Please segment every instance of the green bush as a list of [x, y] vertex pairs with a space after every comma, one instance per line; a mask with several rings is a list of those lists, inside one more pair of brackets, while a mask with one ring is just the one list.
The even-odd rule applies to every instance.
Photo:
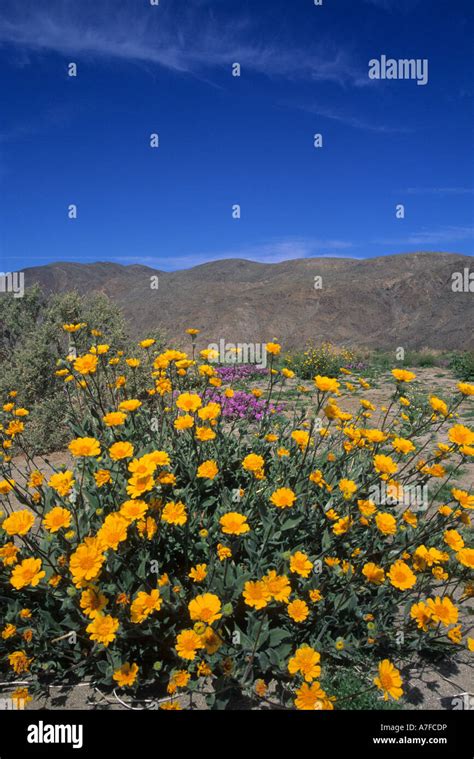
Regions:
[[35, 405], [31, 415], [30, 432], [30, 437], [31, 453], [34, 455], [60, 450], [67, 445], [69, 438], [68, 429], [65, 422], [69, 414], [68, 407], [67, 398], [64, 393], [57, 393], [42, 401], [38, 401]]
[[441, 367], [446, 366], [446, 354], [441, 352], [434, 351], [427, 349], [423, 349], [418, 351], [407, 351], [405, 355], [404, 365], [408, 367], [418, 367], [422, 368]]
[[450, 362], [450, 367], [456, 376], [463, 381], [469, 381], [474, 379], [474, 351], [467, 351], [463, 352], [459, 352], [452, 355]]
[[393, 366], [394, 362], [401, 367], [411, 367], [428, 368], [446, 365], [446, 355], [425, 349], [418, 351], [410, 350], [405, 352], [405, 356], [403, 362], [397, 359], [394, 351], [390, 352], [377, 349], [368, 355], [367, 359], [368, 363], [368, 369], [365, 374], [371, 375], [387, 371]]
[[[45, 453], [60, 449], [67, 440], [66, 423], [66, 412], [67, 397], [63, 386], [51, 370], [69, 350], [74, 349], [76, 337], [64, 331], [63, 324], [86, 322], [91, 329], [99, 328], [107, 334], [107, 342], [113, 350], [131, 351], [134, 344], [128, 336], [122, 311], [103, 293], [93, 293], [83, 296], [76, 292], [69, 292], [48, 298], [37, 285], [26, 291], [23, 299], [15, 299], [5, 296], [0, 299], [0, 393], [4, 396], [12, 389], [21, 390], [22, 397], [30, 410], [32, 451]], [[141, 370], [134, 374], [134, 390], [139, 394], [143, 393], [146, 385], [145, 376]], [[161, 333], [148, 335], [156, 339], [158, 346], [162, 344]], [[95, 338], [89, 337], [88, 349]]]

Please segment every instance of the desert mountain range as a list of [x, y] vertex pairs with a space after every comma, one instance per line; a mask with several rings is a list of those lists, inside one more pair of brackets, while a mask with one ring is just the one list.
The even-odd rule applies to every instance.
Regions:
[[107, 262], [89, 264], [73, 263], [56, 263], [24, 270], [26, 287], [38, 282], [47, 293], [75, 290], [81, 293], [96, 291], [104, 292], [120, 306], [126, 316], [132, 336], [144, 338], [150, 328], [163, 328], [171, 344], [182, 345], [185, 328], [200, 328], [199, 347], [224, 339], [228, 342], [264, 342], [277, 337], [287, 349], [326, 339], [349, 346], [393, 349], [397, 348], [474, 349], [474, 292], [454, 292], [452, 285], [453, 274], [471, 268], [474, 277], [473, 257], [455, 254], [418, 252], [368, 259], [336, 258], [310, 258], [267, 264], [238, 259], [221, 260], [174, 272], [163, 272], [141, 265], [123, 265]]

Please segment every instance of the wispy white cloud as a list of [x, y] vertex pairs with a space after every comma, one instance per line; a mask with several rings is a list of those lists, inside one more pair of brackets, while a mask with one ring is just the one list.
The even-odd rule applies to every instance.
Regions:
[[177, 255], [172, 257], [166, 256], [122, 256], [115, 260], [120, 263], [131, 264], [140, 264], [154, 268], [163, 269], [182, 269], [213, 261], [228, 259], [243, 259], [261, 263], [279, 263], [284, 261], [314, 257], [333, 257], [342, 258], [353, 257], [348, 252], [354, 247], [352, 243], [344, 240], [332, 239], [295, 238], [291, 239], [278, 240], [210, 253], [205, 252]]
[[437, 229], [423, 229], [419, 231], [411, 233], [404, 237], [396, 238], [386, 238], [374, 240], [374, 244], [393, 245], [412, 245], [426, 249], [429, 246], [442, 247], [461, 240], [467, 240], [474, 239], [474, 226], [447, 226]]
[[362, 118], [330, 108], [317, 105], [310, 105], [308, 106], [298, 106], [300, 110], [315, 114], [320, 117], [334, 121], [359, 130], [388, 134], [393, 133], [410, 133], [412, 130], [404, 126], [397, 127], [392, 125], [378, 124], [365, 118]]
[[354, 247], [351, 242], [339, 239], [294, 238], [290, 239], [276, 240], [227, 251], [219, 254], [218, 258], [244, 258], [268, 263], [315, 256], [340, 254]]
[[74, 114], [73, 109], [68, 105], [57, 105], [49, 107], [44, 113], [22, 123], [17, 123], [0, 132], [0, 144], [6, 142], [50, 133], [51, 129], [61, 127], [71, 122]]
[[449, 195], [453, 195], [474, 194], [474, 188], [460, 187], [411, 187], [406, 190], [406, 194], [417, 195], [433, 195], [438, 196]]
[[177, 4], [172, 7], [165, 4], [155, 7], [127, 2], [118, 4], [109, 0], [80, 0], [49, 0], [47, 8], [29, 0], [20, 4], [15, 0], [3, 0], [0, 12], [0, 45], [8, 45], [25, 59], [28, 54], [52, 52], [68, 56], [78, 56], [94, 59], [120, 59], [124, 61], [153, 63], [178, 72], [199, 73], [236, 62], [253, 71], [271, 76], [302, 77], [315, 81], [358, 84], [364, 79], [347, 52], [333, 45], [315, 44], [311, 50], [296, 49], [292, 45], [263, 39], [261, 29], [256, 29], [250, 17], [241, 16], [225, 22], [210, 9], [202, 5]]

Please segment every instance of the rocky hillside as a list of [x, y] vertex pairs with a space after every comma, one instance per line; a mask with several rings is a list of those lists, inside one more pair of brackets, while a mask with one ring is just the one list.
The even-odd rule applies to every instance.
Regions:
[[[414, 253], [382, 257], [376, 259], [312, 258], [269, 264], [234, 259], [217, 261], [173, 273], [157, 271], [144, 266], [123, 266], [113, 263], [57, 263], [25, 270], [26, 287], [38, 282], [48, 292], [99, 290], [105, 293], [121, 305], [134, 336], [145, 336], [149, 328], [161, 327], [175, 344], [181, 344], [184, 330], [191, 326], [201, 329], [200, 343], [217, 342], [221, 337], [230, 342], [262, 342], [278, 336], [286, 348], [301, 346], [308, 341], [331, 340], [336, 343], [362, 347], [458, 349], [474, 348], [474, 292], [452, 292], [452, 274], [474, 266], [472, 257], [443, 253]], [[158, 277], [159, 289], [151, 289], [152, 277]]]

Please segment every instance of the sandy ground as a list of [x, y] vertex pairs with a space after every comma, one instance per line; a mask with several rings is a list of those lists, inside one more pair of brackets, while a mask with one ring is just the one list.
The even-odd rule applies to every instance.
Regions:
[[[469, 701], [462, 697], [464, 693], [471, 697], [472, 708], [474, 708], [474, 666], [472, 654], [464, 650], [453, 660], [436, 665], [427, 665], [411, 671], [410, 676], [405, 682], [404, 709], [429, 710], [449, 710], [460, 707], [462, 703], [466, 709]], [[149, 697], [147, 702], [132, 702], [129, 696], [122, 694], [107, 693], [101, 688], [96, 688], [91, 684], [85, 683], [78, 686], [51, 686], [48, 693], [40, 697], [35, 697], [27, 706], [28, 710], [42, 709], [59, 710], [79, 709], [120, 710], [158, 708], [158, 703]], [[192, 706], [188, 697], [181, 697], [180, 702], [183, 709], [189, 708], [205, 710], [207, 708], [203, 696], [195, 696]], [[13, 688], [1, 688], [0, 697], [5, 698], [12, 692]], [[247, 709], [246, 704], [236, 705], [235, 709]]]

